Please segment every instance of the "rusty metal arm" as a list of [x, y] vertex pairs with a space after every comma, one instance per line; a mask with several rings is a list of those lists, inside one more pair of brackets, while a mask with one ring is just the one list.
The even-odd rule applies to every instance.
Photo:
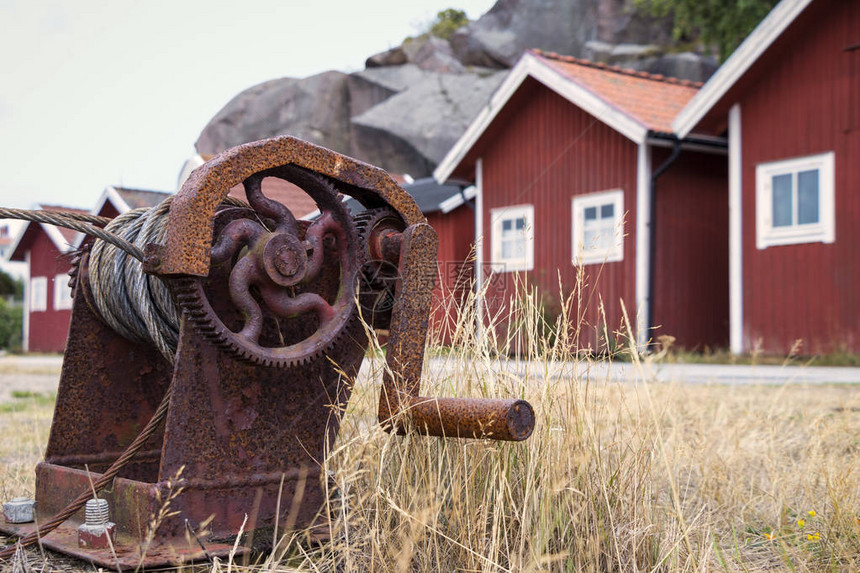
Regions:
[[422, 434], [441, 437], [486, 438], [511, 441], [526, 440], [533, 431], [535, 420], [533, 408], [525, 400], [457, 398], [437, 398], [420, 396], [420, 384], [436, 268], [438, 241], [435, 231], [425, 222], [408, 227], [402, 234], [399, 260], [401, 274], [397, 289], [391, 322], [387, 361], [389, 367], [384, 376], [378, 414], [380, 422], [385, 428], [403, 434], [410, 427]]

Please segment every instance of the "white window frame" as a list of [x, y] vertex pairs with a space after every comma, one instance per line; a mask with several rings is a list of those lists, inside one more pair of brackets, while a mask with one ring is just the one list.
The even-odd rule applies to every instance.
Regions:
[[[835, 213], [834, 152], [827, 153], [760, 164], [756, 166], [756, 242], [758, 250], [774, 246], [819, 242], [832, 244], [835, 240]], [[815, 223], [801, 224], [795, 223], [789, 226], [776, 227], [772, 226], [772, 180], [774, 176], [792, 174], [796, 183], [796, 173], [813, 169], [819, 170], [819, 221]]]
[[[534, 206], [530, 204], [510, 206], [490, 210], [491, 222], [491, 256], [492, 264], [494, 272], [525, 271], [533, 270], [534, 264]], [[525, 257], [510, 257], [506, 258], [502, 256], [502, 226], [504, 221], [524, 219], [525, 223], [524, 231]]]
[[[590, 194], [574, 196], [572, 200], [571, 216], [572, 226], [572, 262], [574, 266], [622, 261], [624, 254], [624, 193], [622, 189], [614, 189]], [[585, 250], [584, 245], [584, 219], [585, 209], [591, 207], [599, 207], [611, 203], [614, 207], [614, 240], [610, 248]]]
[[47, 311], [47, 277], [40, 276], [30, 278], [29, 299], [29, 312], [40, 312]]
[[54, 295], [54, 310], [68, 310], [72, 308], [73, 303], [71, 287], [68, 286], [69, 278], [68, 274], [57, 274], [53, 279]]

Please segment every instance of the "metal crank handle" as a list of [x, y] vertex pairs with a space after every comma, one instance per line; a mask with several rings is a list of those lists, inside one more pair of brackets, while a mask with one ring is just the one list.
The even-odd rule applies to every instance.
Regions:
[[[411, 419], [414, 430], [419, 433], [432, 436], [470, 438], [485, 438], [508, 441], [521, 441], [526, 439], [532, 434], [535, 423], [535, 414], [531, 405], [525, 400], [507, 399], [441, 398], [418, 396], [410, 399], [411, 404], [406, 413]], [[398, 433], [403, 433], [403, 428], [399, 428]]]

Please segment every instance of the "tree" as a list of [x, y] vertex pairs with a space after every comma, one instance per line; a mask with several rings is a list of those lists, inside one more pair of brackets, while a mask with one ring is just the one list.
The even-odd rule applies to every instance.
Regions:
[[779, 0], [634, 0], [635, 6], [648, 12], [657, 17], [671, 17], [673, 22], [673, 36], [679, 40], [691, 40], [698, 37], [707, 45], [717, 47], [720, 61], [724, 61], [769, 12]]
[[436, 19], [432, 24], [429, 31], [431, 35], [447, 40], [452, 36], [455, 31], [469, 23], [467, 15], [464, 11], [452, 8], [438, 12]]
[[15, 298], [21, 298], [23, 291], [23, 281], [20, 279], [15, 279], [5, 272], [0, 269], [0, 296], [11, 296]]
[[21, 344], [23, 313], [22, 306], [9, 304], [0, 297], [0, 349], [19, 349]]

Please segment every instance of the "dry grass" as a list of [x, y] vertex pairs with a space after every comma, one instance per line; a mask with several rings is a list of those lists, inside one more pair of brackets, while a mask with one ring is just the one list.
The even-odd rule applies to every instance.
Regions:
[[[259, 556], [255, 564], [215, 563], [200, 568], [218, 573], [235, 570], [272, 571], [748, 571], [858, 571], [860, 562], [860, 399], [856, 387], [834, 386], [731, 387], [656, 383], [648, 380], [649, 362], [633, 361], [642, 374], [636, 383], [588, 376], [595, 362], [574, 359], [567, 350], [572, 323], [563, 315], [555, 326], [544, 323], [535, 300], [525, 296], [518, 317], [520, 347], [530, 348], [531, 358], [514, 375], [496, 350], [510, 341], [485, 335], [478, 344], [468, 326], [472, 317], [464, 310], [453, 349], [428, 361], [423, 393], [444, 396], [526, 397], [535, 406], [538, 424], [533, 436], [523, 444], [389, 436], [374, 423], [383, 362], [377, 351], [370, 353], [344, 418], [337, 444], [325, 464], [337, 483], [340, 501], [331, 506], [333, 543], [313, 550], [286, 536], [272, 553]], [[50, 408], [35, 403], [29, 408], [0, 415], [0, 456], [4, 461], [0, 491], [6, 498], [32, 492], [32, 469], [46, 440]], [[43, 562], [33, 553], [37, 571]]]

